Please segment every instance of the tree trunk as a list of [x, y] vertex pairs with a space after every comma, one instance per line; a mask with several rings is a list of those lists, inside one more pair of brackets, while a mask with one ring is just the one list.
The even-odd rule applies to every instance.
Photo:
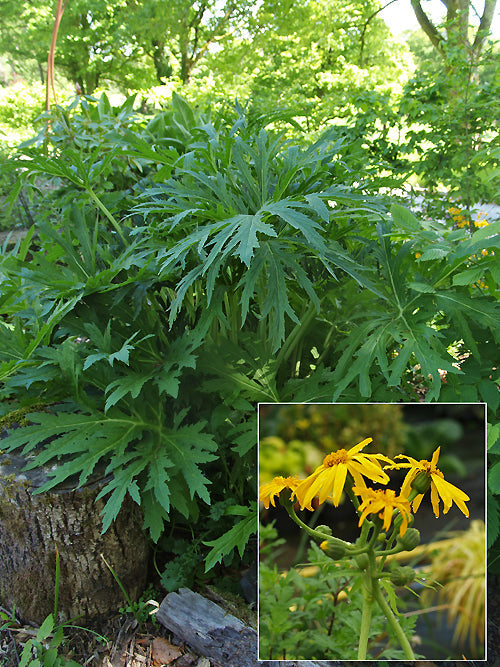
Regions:
[[152, 58], [155, 69], [157, 81], [161, 84], [165, 83], [164, 79], [168, 79], [172, 75], [173, 69], [169, 57], [165, 55], [165, 42], [157, 39], [151, 39], [152, 49]]
[[142, 592], [146, 582], [149, 547], [141, 526], [141, 516], [137, 505], [133, 501], [125, 502], [116, 520], [104, 535], [101, 534], [103, 501], [95, 499], [104, 481], [96, 480], [80, 489], [58, 488], [39, 494], [34, 493], [47, 479], [47, 472], [42, 469], [23, 471], [28, 460], [18, 455], [1, 455], [0, 460], [0, 604], [10, 609], [15, 605], [16, 613], [22, 621], [40, 624], [54, 608], [56, 549], [59, 554], [61, 571], [59, 593], [60, 620], [67, 620], [81, 615], [79, 623], [105, 616], [115, 611], [125, 603], [122, 591], [103, 560], [102, 555], [113, 569], [132, 600], [136, 599]]

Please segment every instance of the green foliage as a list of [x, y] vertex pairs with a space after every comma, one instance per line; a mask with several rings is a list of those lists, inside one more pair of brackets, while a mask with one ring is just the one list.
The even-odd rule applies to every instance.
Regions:
[[[462, 197], [469, 206], [480, 201], [491, 201], [497, 197], [493, 174], [499, 168], [498, 157], [500, 127], [497, 121], [500, 111], [498, 104], [500, 88], [500, 79], [498, 75], [498, 54], [488, 50], [483, 54], [481, 62], [474, 67], [467, 60], [467, 54], [456, 48], [448, 55], [453, 61], [453, 69], [442, 67], [439, 72], [418, 72], [408, 84], [400, 106], [400, 112], [409, 126], [405, 143], [401, 148], [402, 155], [418, 156], [418, 161], [412, 161], [411, 166], [424, 187], [433, 187], [438, 183], [446, 187], [449, 193]], [[490, 62], [496, 63], [493, 71], [497, 74], [486, 78], [483, 73]]]
[[[96, 0], [90, 3], [78, 0], [65, 6], [59, 30], [55, 60], [56, 71], [63, 73], [73, 86], [76, 82], [84, 93], [92, 94], [102, 79], [119, 82], [124, 89], [137, 86], [139, 82], [154, 81], [153, 67], [144, 56], [144, 51], [134, 39], [128, 23], [130, 10], [118, 0], [107, 2]], [[55, 5], [47, 0], [43, 0], [35, 5], [24, 4], [20, 6], [9, 0], [1, 4], [0, 17], [5, 28], [0, 39], [0, 51], [8, 55], [13, 64], [32, 59], [37, 63], [42, 81], [44, 75], [42, 66], [47, 60], [47, 53], [51, 40], [55, 17]]]
[[[357, 660], [357, 646], [352, 637], [358, 635], [361, 621], [362, 593], [360, 586], [353, 586], [358, 568], [342, 560], [341, 568], [313, 543], [308, 553], [310, 567], [294, 568], [280, 573], [275, 565], [265, 562], [260, 562], [259, 629], [259, 659], [264, 660], [270, 659], [307, 660]], [[397, 659], [404, 657], [383, 613], [374, 606], [370, 634], [370, 643], [378, 658]], [[417, 617], [400, 614], [398, 619], [406, 635], [410, 637]], [[377, 638], [386, 634], [390, 635], [384, 646], [378, 645]], [[388, 581], [383, 579], [386, 588], [394, 592]]]
[[[247, 120], [240, 107], [215, 116], [194, 109], [176, 95], [170, 108], [145, 124], [133, 115], [131, 101], [114, 110], [107, 99], [87, 100], [54, 114], [54, 136], [25, 148], [18, 164], [25, 188], [42, 177], [53, 187], [46, 213], [24, 239], [0, 255], [0, 373], [3, 397], [15, 408], [41, 402], [52, 405], [49, 411], [31, 413], [30, 425], [11, 434], [4, 445], [34, 452], [34, 465], [57, 464], [47, 489], [75, 476], [81, 486], [98, 465], [109, 477], [99, 496], [106, 497], [102, 528], [113, 522], [127, 493], [142, 507], [145, 529], [158, 541], [166, 523], [201, 526], [206, 567], [244, 555], [245, 543], [256, 528], [253, 510], [247, 505], [255, 490], [255, 404], [260, 401], [409, 400], [425, 394], [427, 400], [495, 400], [499, 308], [496, 270], [487, 254], [498, 248], [498, 223], [470, 232], [414, 217], [407, 209], [371, 194], [381, 183], [368, 175], [354, 183], [332, 129], [310, 144], [297, 145], [274, 133], [267, 118]], [[489, 289], [479, 289], [463, 275], [471, 268], [486, 272]], [[227, 500], [221, 525], [207, 521], [213, 505]], [[460, 339], [467, 353], [458, 364], [449, 351]]]
[[0, 144], [5, 144], [12, 147], [32, 135], [34, 128], [34, 122], [43, 110], [45, 101], [45, 92], [41, 85], [28, 87], [20, 83], [9, 87], [0, 88]]
[[64, 631], [63, 627], [56, 627], [53, 615], [49, 614], [40, 627], [37, 632], [36, 637], [27, 641], [23, 649], [19, 663], [20, 667], [61, 667], [66, 665], [70, 667], [73, 667], [79, 664], [72, 660], [69, 660], [59, 655], [59, 648], [64, 640]]
[[487, 545], [490, 550], [490, 555], [492, 564], [498, 559], [500, 552], [499, 535], [500, 537], [500, 516], [499, 512], [500, 498], [500, 423], [494, 423], [496, 424], [488, 423], [488, 430], [487, 448], [489, 467], [488, 474], [487, 505]]

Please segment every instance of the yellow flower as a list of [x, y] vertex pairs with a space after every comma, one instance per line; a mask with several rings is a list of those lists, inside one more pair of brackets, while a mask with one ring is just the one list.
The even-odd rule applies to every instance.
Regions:
[[400, 528], [400, 536], [403, 536], [406, 532], [411, 511], [410, 504], [406, 496], [402, 494], [397, 496], [395, 491], [391, 489], [382, 489], [374, 490], [370, 488], [363, 488], [353, 487], [353, 491], [363, 499], [357, 511], [363, 511], [358, 522], [360, 527], [368, 514], [377, 513], [380, 518], [383, 519], [383, 528], [386, 532], [390, 527], [394, 509], [399, 510], [402, 518], [402, 522]]
[[421, 257], [421, 253], [420, 252], [416, 252], [415, 255], [415, 256], [417, 259]]
[[[387, 468], [409, 468], [401, 489], [401, 495], [408, 496], [411, 490], [412, 483], [420, 473], [425, 473], [430, 480], [431, 498], [432, 505], [435, 516], [439, 517], [439, 498], [443, 499], [443, 515], [448, 512], [454, 501], [465, 516], [469, 517], [469, 511], [464, 502], [471, 499], [462, 491], [457, 487], [446, 481], [443, 474], [436, 466], [440, 452], [440, 446], [434, 452], [430, 461], [422, 460], [418, 461], [409, 456], [403, 455], [398, 455], [394, 458], [402, 458], [407, 459], [407, 462], [384, 467]], [[414, 511], [418, 509], [424, 494], [422, 493], [416, 496], [412, 503]]]
[[333, 504], [338, 507], [348, 472], [353, 476], [355, 484], [359, 487], [365, 487], [363, 475], [374, 481], [386, 484], [390, 480], [377, 459], [392, 463], [390, 459], [381, 454], [364, 454], [360, 453], [363, 448], [373, 440], [368, 438], [348, 450], [342, 449], [330, 453], [323, 459], [323, 463], [296, 488], [294, 494], [302, 508], [312, 509], [311, 501], [318, 494], [320, 504], [324, 502], [328, 496], [332, 496]]
[[269, 502], [275, 508], [275, 497], [278, 496], [283, 489], [290, 489], [292, 492], [301, 483], [297, 476], [286, 477], [278, 476], [271, 481], [259, 487], [259, 500], [263, 501], [265, 509], [269, 509]]

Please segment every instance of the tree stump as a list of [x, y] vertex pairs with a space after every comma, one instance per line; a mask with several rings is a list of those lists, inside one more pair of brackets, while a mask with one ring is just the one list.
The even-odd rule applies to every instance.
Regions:
[[105, 534], [101, 535], [102, 525], [101, 512], [105, 502], [95, 499], [106, 480], [91, 480], [82, 488], [58, 488], [39, 494], [32, 493], [47, 480], [48, 470], [40, 469], [23, 471], [29, 459], [16, 455], [0, 455], [0, 605], [11, 610], [15, 606], [17, 616], [24, 622], [39, 624], [53, 611], [55, 589], [56, 549], [60, 556], [59, 620], [67, 620], [78, 616], [80, 624], [114, 613], [126, 602], [118, 584], [103, 560], [102, 555], [113, 569], [132, 600], [136, 599], [142, 592], [146, 583], [149, 548], [147, 539], [141, 527], [142, 517], [137, 505], [128, 497], [115, 521]]

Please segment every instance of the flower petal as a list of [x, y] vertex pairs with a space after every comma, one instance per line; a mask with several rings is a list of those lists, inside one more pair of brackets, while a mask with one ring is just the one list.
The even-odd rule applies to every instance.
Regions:
[[432, 468], [436, 468], [436, 465], [439, 458], [440, 452], [440, 446], [438, 446], [436, 450], [433, 453], [431, 460], [431, 466]]
[[320, 502], [325, 502], [324, 501], [329, 494], [332, 493], [332, 498], [334, 506], [338, 507], [344, 486], [348, 470], [347, 466], [344, 464], [339, 464], [336, 468], [336, 472], [335, 477], [333, 481], [333, 490], [329, 486], [328, 492], [325, 497], [322, 501], [320, 495]]
[[359, 452], [368, 444], [373, 441], [373, 438], [367, 438], [362, 441], [348, 450], [348, 452], [349, 456], [353, 456], [353, 455], [358, 453]]
[[[435, 516], [439, 518], [439, 498], [437, 489], [433, 479], [431, 485], [431, 502]], [[446, 511], [443, 513], [446, 513], [447, 509]]]

